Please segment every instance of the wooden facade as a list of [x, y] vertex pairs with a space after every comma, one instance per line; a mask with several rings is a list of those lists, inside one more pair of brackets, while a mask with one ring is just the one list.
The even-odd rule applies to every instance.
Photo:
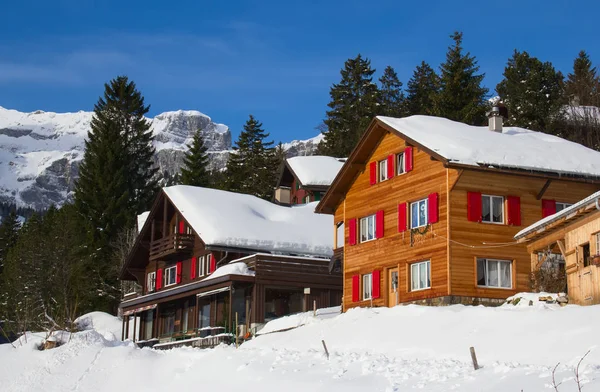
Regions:
[[[136, 280], [142, 289], [138, 295], [126, 296], [120, 306], [124, 316], [123, 337], [152, 344], [193, 339], [196, 345], [202, 346], [206, 341], [199, 338], [235, 333], [234, 320], [237, 312], [238, 324], [243, 326], [237, 333], [252, 332], [262, 324], [274, 318], [312, 308], [314, 302], [319, 308], [339, 305], [341, 301], [341, 273], [329, 273], [329, 259], [264, 254], [249, 250], [206, 245], [165, 193], [161, 192], [136, 240], [134, 247], [127, 259], [121, 275], [122, 280]], [[250, 273], [241, 275], [234, 273], [213, 277], [214, 272], [232, 261], [245, 262]], [[133, 319], [140, 329], [134, 336], [128, 336], [129, 318]], [[311, 292], [305, 295], [305, 289]]]
[[[534, 225], [532, 230], [527, 230], [515, 238], [525, 245], [530, 255], [531, 267], [533, 271], [545, 268], [564, 268], [566, 273], [569, 302], [581, 305], [587, 305], [600, 304], [600, 211], [598, 207], [599, 193], [561, 213], [557, 214], [547, 222], [538, 225]], [[557, 262], [562, 263], [556, 266]]]
[[[344, 234], [343, 249], [335, 249], [336, 254], [343, 254], [344, 287], [343, 310], [358, 306], [392, 306], [401, 303], [444, 304], [456, 303], [477, 304], [498, 304], [504, 299], [518, 292], [530, 290], [531, 259], [525, 245], [515, 243], [514, 234], [542, 217], [542, 198], [550, 198], [567, 203], [573, 203], [600, 189], [600, 181], [580, 178], [558, 178], [540, 173], [482, 168], [455, 165], [376, 119], [372, 123], [317, 208], [317, 212], [333, 214], [336, 234], [336, 244], [342, 243], [337, 237]], [[502, 196], [503, 223], [486, 223], [469, 218], [469, 199], [474, 194], [480, 202], [485, 195]], [[510, 265], [510, 287], [491, 287], [478, 281], [478, 262], [480, 271], [501, 268], [506, 275]], [[425, 205], [435, 217], [424, 226], [411, 230], [411, 204], [420, 200], [429, 200]], [[373, 215], [376, 222], [376, 239], [360, 242], [360, 219]], [[428, 283], [418, 290], [411, 286], [411, 268], [418, 272], [422, 261], [424, 268], [429, 268]], [[400, 153], [411, 154], [404, 173], [397, 174]], [[391, 178], [380, 178], [380, 167], [395, 171]], [[370, 298], [364, 299], [365, 289], [370, 283], [372, 292]]]

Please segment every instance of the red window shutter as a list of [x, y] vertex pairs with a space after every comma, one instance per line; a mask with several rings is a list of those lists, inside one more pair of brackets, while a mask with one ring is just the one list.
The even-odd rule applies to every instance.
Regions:
[[156, 272], [156, 279], [155, 286], [156, 290], [160, 290], [162, 288], [163, 278], [163, 269], [158, 269]]
[[469, 221], [476, 222], [481, 222], [482, 218], [482, 198], [480, 192], [467, 192], [467, 217]]
[[372, 273], [372, 297], [373, 299], [380, 298], [380, 270], [374, 270]]
[[399, 232], [403, 232], [407, 230], [407, 203], [402, 203], [398, 205], [398, 230]]
[[179, 220], [179, 232], [180, 234], [184, 234], [185, 230], [185, 223], [182, 219], [180, 222]]
[[353, 302], [357, 302], [359, 301], [360, 277], [359, 275], [353, 275], [352, 278], [352, 300]]
[[439, 198], [438, 193], [433, 193], [428, 196], [428, 222], [431, 223], [437, 223], [439, 220]]
[[390, 179], [394, 177], [395, 172], [394, 168], [395, 154], [392, 154], [388, 156], [387, 161], [387, 178]]
[[508, 221], [508, 224], [511, 225], [520, 226], [521, 224], [520, 198], [516, 196], [507, 196]]
[[190, 279], [194, 279], [196, 278], [197, 270], [197, 258], [195, 257], [194, 256], [191, 260], [190, 275]]
[[377, 162], [373, 161], [374, 162], [370, 162], [370, 185], [373, 185], [377, 183]]
[[376, 214], [376, 220], [375, 225], [376, 223], [376, 228], [375, 232], [376, 238], [383, 238], [384, 234], [384, 212], [383, 210], [379, 210]]
[[216, 262], [215, 258], [213, 254], [211, 254], [210, 257], [210, 273], [213, 273], [215, 271], [216, 267]]
[[356, 245], [357, 237], [357, 220], [355, 217], [354, 219], [350, 219], [348, 222], [349, 232], [348, 244], [351, 245]]
[[404, 154], [405, 164], [405, 172], [408, 172], [413, 170], [413, 147], [406, 147], [405, 150]]
[[182, 277], [182, 262], [180, 261], [176, 263], [176, 282], [177, 284], [181, 283]]
[[552, 215], [556, 213], [556, 200], [542, 199], [542, 217], [544, 218], [548, 216]]

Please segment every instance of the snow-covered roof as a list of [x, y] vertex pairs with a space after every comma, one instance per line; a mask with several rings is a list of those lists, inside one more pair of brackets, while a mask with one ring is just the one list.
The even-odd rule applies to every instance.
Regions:
[[581, 208], [596, 203], [596, 200], [600, 198], [600, 190], [582, 200], [556, 213], [546, 217], [540, 220], [518, 232], [515, 236], [516, 239], [522, 238], [529, 234], [539, 230], [549, 224], [559, 220], [570, 215]]
[[145, 211], [137, 216], [137, 227], [138, 233], [141, 231], [150, 213], [150, 211]]
[[298, 156], [296, 157], [288, 158], [287, 162], [290, 168], [303, 186], [328, 186], [332, 183], [345, 161], [345, 159], [335, 158], [327, 156]]
[[504, 127], [502, 133], [490, 131], [487, 126], [473, 126], [439, 117], [425, 116], [413, 116], [402, 118], [378, 116], [379, 120], [396, 130], [410, 139], [444, 158], [451, 163], [482, 167], [490, 167], [527, 170], [585, 176], [600, 176], [600, 152], [588, 148], [576, 143], [551, 135], [516, 127]]
[[332, 255], [333, 233], [333, 217], [314, 213], [316, 202], [304, 205], [287, 207], [274, 204], [254, 196], [206, 188], [178, 185], [162, 188], [166, 195], [177, 208], [187, 222], [207, 245], [250, 249], [268, 252], [321, 256], [328, 257]]

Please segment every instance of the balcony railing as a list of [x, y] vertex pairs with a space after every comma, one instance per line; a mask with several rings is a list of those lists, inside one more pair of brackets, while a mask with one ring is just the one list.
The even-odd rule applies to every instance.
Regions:
[[173, 234], [154, 241], [150, 247], [150, 260], [153, 260], [161, 258], [168, 258], [183, 255], [187, 255], [192, 252], [194, 244], [194, 235], [188, 234]]

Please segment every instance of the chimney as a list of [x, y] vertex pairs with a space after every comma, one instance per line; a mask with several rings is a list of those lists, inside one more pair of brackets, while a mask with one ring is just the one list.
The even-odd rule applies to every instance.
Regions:
[[489, 111], [487, 115], [489, 122], [489, 130], [492, 131], [502, 133], [503, 125], [503, 117], [500, 112], [500, 108], [498, 106], [494, 106], [490, 112]]

